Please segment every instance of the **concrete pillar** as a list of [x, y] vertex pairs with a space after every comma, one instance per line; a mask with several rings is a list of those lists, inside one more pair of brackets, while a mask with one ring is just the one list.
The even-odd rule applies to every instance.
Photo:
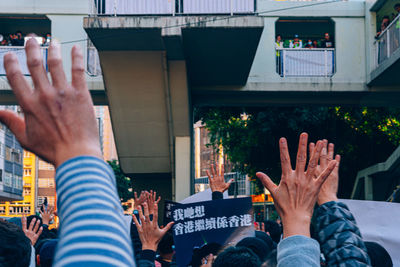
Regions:
[[189, 196], [190, 196], [190, 190], [191, 182], [190, 184], [191, 176], [191, 167], [190, 169], [191, 163], [191, 141], [189, 136], [184, 137], [176, 137], [175, 140], [175, 185], [174, 183], [175, 189], [175, 200], [179, 202]]
[[365, 176], [364, 188], [365, 196], [365, 200], [373, 200], [373, 182], [372, 177], [368, 176]]

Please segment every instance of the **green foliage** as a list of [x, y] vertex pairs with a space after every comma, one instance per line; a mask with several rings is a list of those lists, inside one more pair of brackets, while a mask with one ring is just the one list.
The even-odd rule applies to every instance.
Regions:
[[[199, 108], [195, 110], [196, 119], [201, 119], [210, 133], [210, 143], [217, 149], [221, 144], [230, 161], [234, 164], [236, 171], [247, 173], [250, 177], [254, 177], [257, 171], [264, 171], [278, 183], [280, 179], [280, 163], [278, 143], [279, 138], [283, 136], [287, 138], [289, 143], [292, 161], [294, 166], [297, 143], [299, 134], [304, 131], [310, 133], [310, 142], [325, 138], [336, 145], [336, 152], [342, 155], [341, 174], [340, 195], [347, 198], [350, 194], [358, 171], [371, 165], [385, 160], [400, 143], [400, 110], [388, 108], [333, 107], [269, 107], [267, 108], [249, 108], [245, 109], [233, 108]], [[262, 188], [257, 179], [253, 179], [259, 191]]]
[[[133, 198], [133, 193], [130, 189], [132, 188], [131, 179], [131, 178], [125, 176], [125, 175], [119, 165], [118, 161], [114, 160], [110, 161], [107, 161], [113, 170], [116, 178], [117, 189], [121, 202], [125, 202], [130, 199]], [[125, 208], [127, 207], [123, 206], [125, 210]]]

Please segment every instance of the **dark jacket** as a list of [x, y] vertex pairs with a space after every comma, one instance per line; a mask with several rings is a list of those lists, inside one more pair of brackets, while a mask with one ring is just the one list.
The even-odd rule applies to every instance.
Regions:
[[325, 203], [318, 208], [316, 214], [316, 231], [321, 250], [325, 257], [327, 266], [349, 267], [356, 266], [370, 266], [370, 260], [365, 245], [358, 227], [352, 214], [344, 203], [332, 201]]

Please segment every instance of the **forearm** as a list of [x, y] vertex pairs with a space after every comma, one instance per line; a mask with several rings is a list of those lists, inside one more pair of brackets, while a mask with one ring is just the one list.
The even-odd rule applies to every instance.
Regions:
[[323, 253], [329, 266], [334, 266], [338, 264], [346, 264], [350, 265], [355, 262], [357, 266], [366, 266], [370, 263], [366, 248], [361, 236], [359, 229], [353, 216], [345, 204], [334, 201], [324, 203], [318, 208], [316, 214], [317, 221], [316, 225], [316, 229], [321, 247]]
[[277, 255], [277, 266], [280, 267], [318, 267], [320, 266], [320, 250], [318, 242], [310, 238], [300, 235], [292, 236], [284, 239], [278, 244]]
[[55, 266], [75, 266], [79, 264], [105, 266], [103, 265], [134, 266], [132, 247], [128, 229], [124, 228], [123, 212], [116, 189], [114, 175], [110, 167], [103, 161], [97, 158], [82, 156], [69, 160], [58, 167], [56, 175], [56, 184], [58, 199], [58, 213], [60, 221], [59, 243], [54, 262]]

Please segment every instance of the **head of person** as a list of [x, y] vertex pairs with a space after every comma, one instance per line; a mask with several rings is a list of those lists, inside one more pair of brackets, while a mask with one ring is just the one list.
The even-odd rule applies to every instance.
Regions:
[[229, 247], [221, 253], [217, 257], [212, 266], [215, 267], [257, 267], [262, 266], [258, 256], [253, 252], [249, 249], [245, 247]]
[[51, 267], [52, 265], [55, 254], [55, 252], [58, 241], [57, 239], [47, 239], [41, 246], [39, 252], [39, 259], [38, 261], [41, 267]]
[[276, 37], [276, 41], [279, 42], [281, 42], [282, 38], [281, 35], [277, 35]]
[[389, 25], [390, 21], [390, 20], [389, 16], [384, 16], [382, 20], [381, 26], [387, 27]]
[[198, 267], [202, 265], [202, 260], [211, 254], [216, 255], [220, 252], [222, 246], [220, 244], [213, 242], [212, 243], [208, 243], [199, 248], [200, 247], [194, 248], [192, 257], [191, 266], [194, 267]]
[[313, 41], [313, 46], [316, 47], [318, 46], [318, 41], [316, 40]]
[[13, 267], [15, 266], [28, 267], [30, 263], [31, 257], [31, 242], [25, 235], [21, 228], [14, 224], [1, 219], [0, 220], [0, 235], [1, 239], [0, 246], [0, 262], [2, 263], [1, 267]]
[[310, 39], [308, 39], [308, 44], [311, 45], [312, 45], [312, 40]]
[[294, 36], [294, 40], [295, 42], [299, 42], [299, 37], [296, 33]]
[[395, 11], [399, 13], [400, 13], [400, 3], [396, 3], [394, 6]]
[[172, 260], [174, 252], [174, 242], [173, 237], [171, 233], [167, 232], [163, 237], [158, 245], [158, 248], [157, 248], [159, 255], [160, 253], [161, 258], [165, 259]]
[[237, 243], [236, 247], [244, 247], [249, 249], [256, 254], [260, 261], [260, 262], [264, 262], [265, 261], [267, 256], [271, 251], [271, 249], [265, 242], [258, 238], [254, 237], [246, 237]]
[[275, 248], [267, 257], [267, 258], [263, 264], [262, 263], [262, 267], [276, 267], [277, 265], [277, 251]]
[[255, 237], [263, 241], [268, 247], [270, 251], [271, 251], [276, 248], [276, 244], [268, 234], [262, 231], [255, 231]]
[[17, 31], [16, 34], [16, 35], [18, 39], [22, 39], [22, 32], [21, 31]]
[[326, 40], [330, 40], [330, 36], [329, 33], [325, 33], [324, 37], [325, 39]]
[[367, 249], [368, 254], [370, 258], [372, 267], [393, 267], [393, 263], [391, 257], [385, 248], [379, 244], [375, 242], [365, 242], [365, 245]]
[[282, 232], [281, 226], [276, 222], [271, 220], [268, 220], [264, 222], [265, 228], [265, 232], [270, 235], [273, 241], [278, 244], [281, 238]]

